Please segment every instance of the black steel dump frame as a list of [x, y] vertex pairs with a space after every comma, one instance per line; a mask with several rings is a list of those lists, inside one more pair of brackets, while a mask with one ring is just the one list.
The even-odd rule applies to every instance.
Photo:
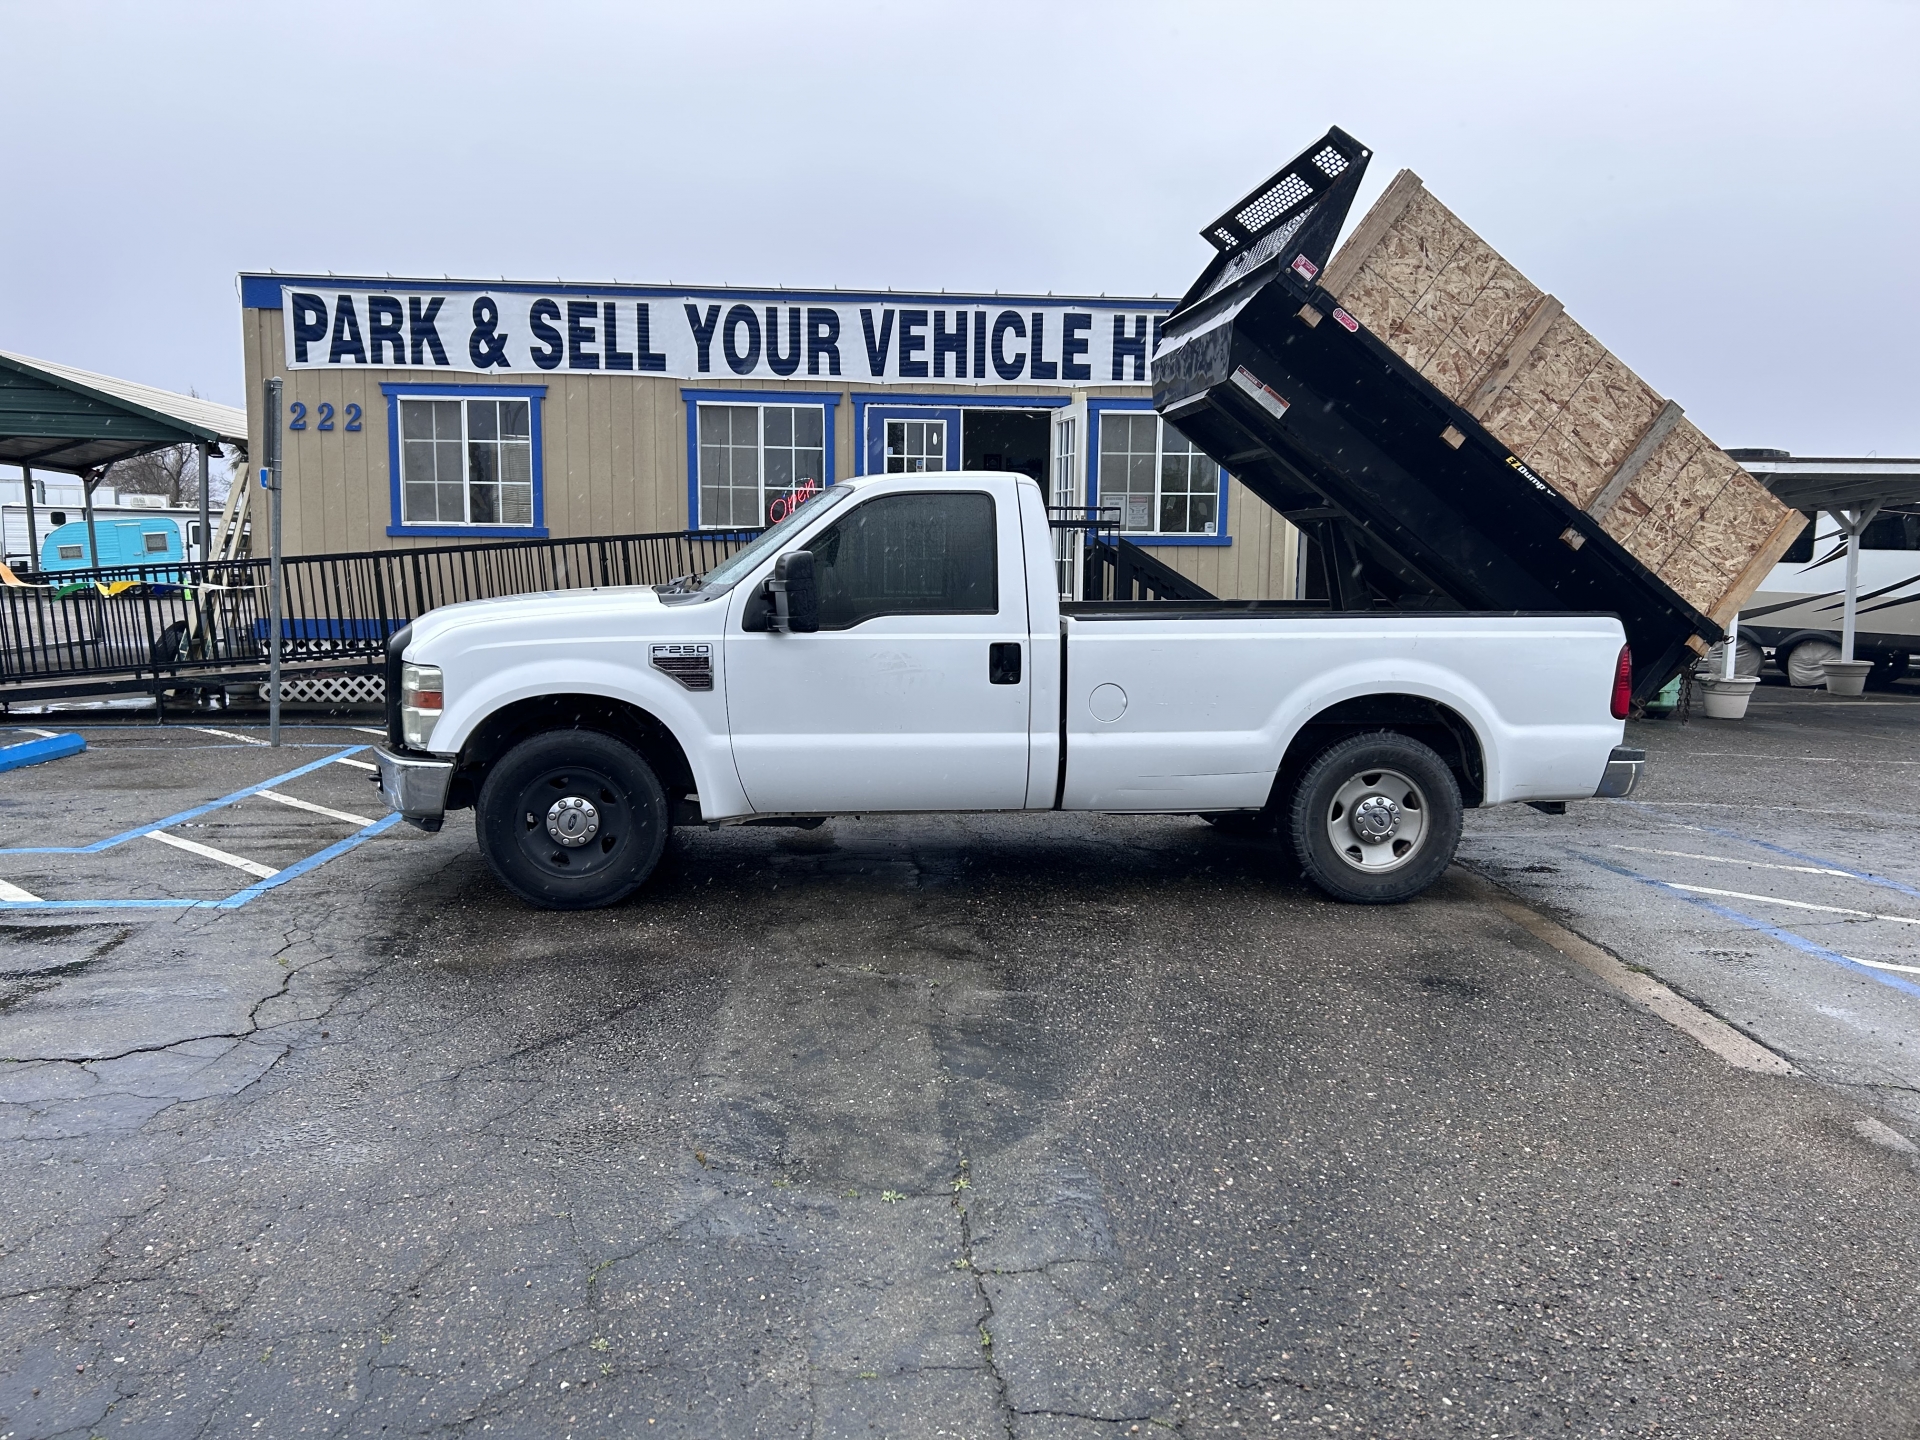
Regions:
[[[1213, 237], [1219, 252], [1166, 323], [1153, 366], [1154, 405], [1169, 422], [1316, 542], [1335, 609], [1415, 608], [1600, 613], [1619, 616], [1634, 657], [1636, 699], [1647, 699], [1723, 630], [1690, 605], [1362, 324], [1318, 284], [1370, 153], [1336, 127], [1237, 207], [1242, 233]], [[1265, 195], [1293, 195], [1290, 206], [1258, 205]]]

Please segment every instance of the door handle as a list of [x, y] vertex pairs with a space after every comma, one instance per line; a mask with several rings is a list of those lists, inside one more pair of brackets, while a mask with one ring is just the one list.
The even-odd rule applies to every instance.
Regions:
[[989, 649], [989, 680], [992, 685], [1014, 685], [1020, 683], [1022, 670], [1021, 652], [1022, 648], [1018, 642], [993, 642]]

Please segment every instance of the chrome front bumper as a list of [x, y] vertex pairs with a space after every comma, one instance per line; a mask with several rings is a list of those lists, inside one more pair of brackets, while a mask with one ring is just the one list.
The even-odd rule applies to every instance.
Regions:
[[389, 806], [410, 823], [428, 831], [438, 831], [443, 823], [446, 799], [454, 767], [454, 762], [427, 757], [394, 754], [382, 746], [373, 746], [372, 750], [381, 790]]
[[1624, 798], [1630, 795], [1637, 786], [1646, 757], [1645, 750], [1636, 747], [1618, 746], [1612, 750], [1599, 786], [1594, 793], [1596, 798]]

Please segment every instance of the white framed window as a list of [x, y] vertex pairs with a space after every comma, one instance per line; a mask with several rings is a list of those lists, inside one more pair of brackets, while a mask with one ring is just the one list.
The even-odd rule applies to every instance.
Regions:
[[1109, 411], [1100, 417], [1099, 505], [1116, 512], [1120, 532], [1171, 535], [1215, 536], [1218, 532], [1220, 484], [1219, 466], [1152, 411]]
[[700, 528], [759, 528], [775, 522], [826, 483], [826, 413], [823, 405], [738, 404], [702, 401], [698, 402], [697, 441], [699, 520]]
[[534, 519], [531, 402], [523, 398], [399, 398], [402, 525], [530, 526]]
[[947, 422], [943, 419], [920, 420], [890, 419], [885, 422], [885, 473], [915, 473], [946, 471], [947, 437]]

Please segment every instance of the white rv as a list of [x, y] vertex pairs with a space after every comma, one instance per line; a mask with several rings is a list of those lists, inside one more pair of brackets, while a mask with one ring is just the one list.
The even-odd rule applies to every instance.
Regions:
[[1821, 660], [1838, 658], [1847, 570], [1847, 544], [1841, 514], [1877, 496], [1878, 508], [1861, 533], [1858, 561], [1855, 653], [1858, 659], [1875, 661], [1874, 679], [1883, 683], [1907, 673], [1910, 657], [1920, 654], [1920, 459], [1794, 457], [1783, 451], [1752, 450], [1732, 452], [1755, 476], [1789, 503], [1803, 505], [1811, 520], [1739, 614], [1740, 636], [1772, 651], [1775, 661], [1796, 685], [1822, 685]]

